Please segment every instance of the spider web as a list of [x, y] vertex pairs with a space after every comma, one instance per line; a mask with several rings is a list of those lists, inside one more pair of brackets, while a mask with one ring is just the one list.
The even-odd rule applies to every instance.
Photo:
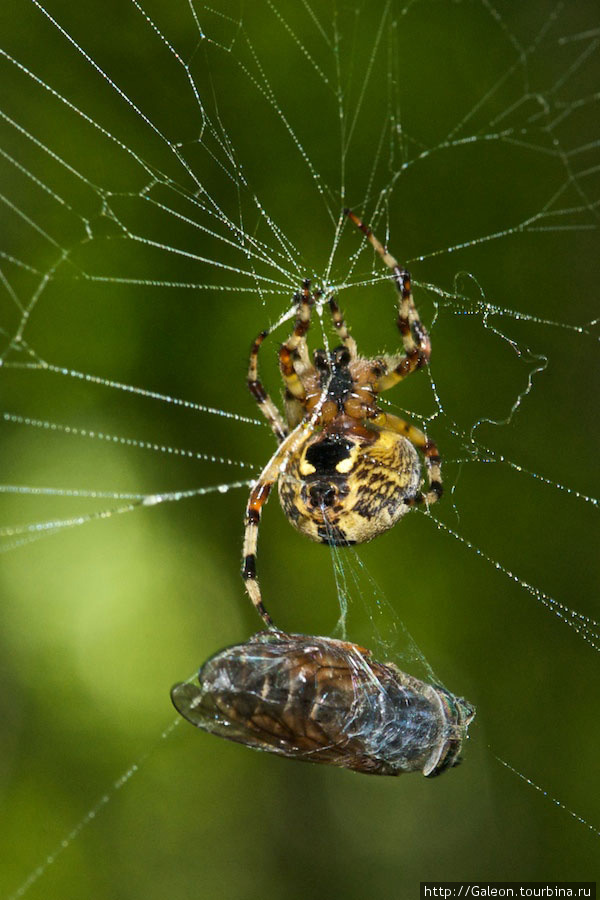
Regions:
[[[2, 531], [6, 832], [10, 837], [2, 891], [31, 897], [188, 896], [199, 882], [207, 896], [305, 895], [316, 886], [334, 896], [364, 896], [363, 883], [384, 896], [426, 878], [589, 879], [597, 846], [597, 720], [595, 704], [600, 637], [593, 591], [598, 487], [594, 406], [600, 145], [597, 119], [600, 22], [584, 5], [412, 1], [379, 5], [283, 3], [197, 5], [32, 3], [5, 8], [1, 114], [3, 230], [1, 249]], [[446, 495], [429, 513], [415, 512], [371, 545], [333, 554], [298, 537], [272, 500], [261, 522], [258, 565], [265, 600], [276, 621], [291, 631], [331, 635], [342, 610], [347, 635], [420, 677], [429, 671], [479, 708], [464, 766], [440, 779], [363, 780], [248, 753], [183, 728], [168, 742], [158, 739], [169, 716], [168, 688], [218, 648], [246, 639], [258, 627], [238, 574], [246, 490], [275, 448], [244, 385], [250, 340], [267, 325], [275, 332], [262, 350], [261, 378], [278, 401], [277, 344], [289, 332], [293, 295], [304, 276], [336, 295], [363, 355], [396, 350], [395, 293], [385, 268], [340, 214], [345, 205], [357, 210], [412, 273], [417, 307], [432, 336], [432, 366], [386, 395], [385, 407], [424, 428], [441, 447]], [[312, 348], [332, 339], [326, 314], [317, 309], [309, 339]]]

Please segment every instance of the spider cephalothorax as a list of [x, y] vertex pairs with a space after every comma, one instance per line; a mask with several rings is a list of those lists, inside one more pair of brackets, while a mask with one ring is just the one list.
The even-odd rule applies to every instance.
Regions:
[[[428, 334], [421, 323], [412, 296], [409, 275], [383, 247], [368, 228], [351, 211], [346, 212], [391, 269], [399, 294], [398, 327], [402, 337], [404, 353], [372, 359], [360, 357], [334, 297], [329, 298], [330, 313], [342, 344], [330, 351], [316, 350], [310, 359], [306, 339], [312, 308], [322, 292], [311, 293], [309, 280], [304, 281], [301, 293], [296, 295], [297, 313], [294, 331], [278, 352], [285, 389], [286, 416], [285, 421], [258, 379], [257, 362], [259, 349], [268, 332], [261, 332], [251, 348], [248, 385], [279, 441], [279, 447], [255, 483], [247, 507], [243, 574], [249, 595], [263, 620], [272, 627], [272, 620], [263, 605], [255, 566], [258, 525], [262, 508], [275, 481], [279, 479], [279, 497], [286, 516], [299, 531], [316, 541], [331, 544], [352, 544], [367, 541], [391, 527], [412, 505], [435, 502], [442, 493], [440, 461], [436, 445], [414, 426], [396, 416], [384, 413], [377, 403], [378, 394], [390, 388], [428, 362], [431, 350]], [[430, 489], [421, 494], [421, 466], [416, 448], [424, 454]]]

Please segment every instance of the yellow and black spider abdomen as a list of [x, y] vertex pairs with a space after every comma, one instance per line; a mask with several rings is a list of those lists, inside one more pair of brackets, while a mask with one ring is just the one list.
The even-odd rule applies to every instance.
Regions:
[[326, 430], [315, 432], [302, 448], [302, 452], [291, 456], [279, 480], [280, 502], [287, 517], [297, 530], [316, 541], [329, 544], [353, 544], [368, 541], [392, 527], [408, 509], [418, 494], [421, 480], [421, 468], [418, 455], [411, 442], [403, 436], [384, 428], [358, 426], [354, 428], [333, 432]]

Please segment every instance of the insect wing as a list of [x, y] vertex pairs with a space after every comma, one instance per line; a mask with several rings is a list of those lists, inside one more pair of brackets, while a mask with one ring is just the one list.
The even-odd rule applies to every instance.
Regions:
[[[294, 758], [347, 766], [343, 750], [331, 737], [331, 730], [307, 715], [305, 691], [298, 698], [297, 685], [307, 683], [297, 680], [297, 667], [293, 653], [282, 653], [282, 646], [259, 645], [231, 647], [211, 659], [201, 668], [198, 684], [188, 682], [175, 685], [171, 692], [171, 699], [178, 712], [192, 724], [206, 731], [253, 748]], [[340, 733], [340, 744], [348, 743]], [[335, 709], [329, 712], [335, 719]]]
[[207, 717], [202, 705], [203, 693], [199, 686], [189, 682], [176, 684], [171, 690], [171, 699], [178, 712], [188, 721], [197, 727], [207, 730]]
[[191, 683], [181, 683], [175, 685], [171, 691], [171, 697], [173, 704], [179, 713], [188, 721], [195, 726], [207, 732], [229, 740], [260, 749], [271, 749], [264, 746], [264, 742], [249, 726], [249, 722], [228, 716], [226, 712], [219, 709], [212, 696], [199, 685]]

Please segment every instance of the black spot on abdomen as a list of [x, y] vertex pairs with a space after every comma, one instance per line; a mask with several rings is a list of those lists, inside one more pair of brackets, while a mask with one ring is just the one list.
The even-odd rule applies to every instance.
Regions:
[[336, 467], [339, 462], [349, 457], [352, 443], [343, 439], [326, 437], [322, 440], [311, 445], [306, 452], [306, 459], [315, 469], [317, 474], [321, 476], [333, 475], [337, 474]]

